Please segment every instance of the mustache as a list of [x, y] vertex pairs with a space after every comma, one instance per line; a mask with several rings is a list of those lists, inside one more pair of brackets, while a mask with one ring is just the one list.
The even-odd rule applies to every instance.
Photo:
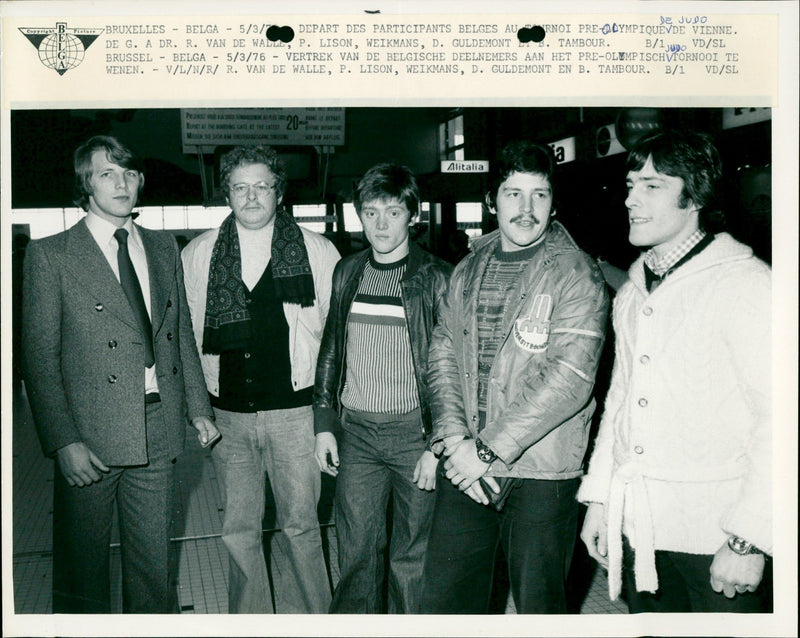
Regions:
[[517, 222], [530, 220], [538, 224], [542, 223], [541, 219], [532, 213], [521, 213], [511, 218], [510, 221], [512, 223], [517, 223]]

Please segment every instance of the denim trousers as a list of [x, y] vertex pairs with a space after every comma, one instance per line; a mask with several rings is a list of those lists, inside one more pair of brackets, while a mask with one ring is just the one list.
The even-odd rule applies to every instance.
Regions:
[[109, 473], [103, 473], [101, 480], [84, 487], [70, 487], [57, 466], [54, 472], [53, 537], [53, 613], [110, 613], [109, 545], [111, 538], [114, 505], [116, 501], [119, 524], [122, 571], [122, 604], [124, 613], [172, 613], [177, 611], [177, 597], [169, 577], [170, 526], [174, 494], [174, 461], [166, 452], [165, 424], [160, 404], [147, 405], [146, 420], [149, 463], [141, 466], [111, 466]]
[[425, 569], [423, 613], [452, 614], [488, 614], [493, 580], [494, 563], [498, 545], [502, 546], [506, 559], [511, 590], [518, 613], [566, 613], [566, 597], [565, 584], [571, 561], [577, 533], [578, 504], [575, 498], [580, 479], [554, 480], [525, 479], [511, 493], [501, 513], [473, 501], [441, 476], [437, 483], [435, 512]]
[[657, 612], [718, 612], [741, 613], [766, 613], [772, 611], [772, 570], [771, 559], [767, 559], [762, 581], [756, 591], [739, 594], [729, 600], [723, 593], [715, 592], [710, 583], [710, 569], [714, 556], [656, 550], [656, 567], [659, 584], [658, 590], [653, 593], [636, 591], [634, 565], [635, 552], [628, 542], [627, 538], [623, 537], [623, 586], [630, 613]]
[[[223, 437], [211, 451], [222, 494], [224, 513], [222, 538], [229, 554], [229, 613], [326, 613], [331, 597], [322, 547], [317, 509], [321, 488], [321, 474], [313, 454], [315, 443], [312, 408], [306, 407], [243, 414], [215, 408], [216, 424]], [[279, 571], [273, 562], [274, 608], [264, 552], [262, 526], [265, 508], [267, 474], [272, 488], [280, 531], [274, 539], [291, 566], [288, 571]]]
[[[385, 550], [389, 542], [388, 613], [419, 613], [423, 568], [434, 504], [434, 494], [418, 488], [412, 481], [415, 465], [425, 449], [419, 410], [403, 415], [384, 415], [344, 410], [343, 433], [340, 451], [340, 467], [337, 479], [334, 506], [338, 546], [340, 576], [331, 607], [331, 613], [380, 613], [384, 611], [383, 596]], [[392, 527], [390, 541], [387, 532], [387, 515], [390, 498]]]

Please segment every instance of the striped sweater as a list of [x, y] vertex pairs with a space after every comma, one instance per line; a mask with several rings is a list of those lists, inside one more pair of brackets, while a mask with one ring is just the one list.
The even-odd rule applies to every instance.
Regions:
[[410, 341], [402, 300], [400, 282], [406, 270], [407, 258], [391, 264], [378, 264], [371, 257], [364, 265], [364, 273], [352, 304], [347, 326], [346, 365], [347, 374], [341, 399], [342, 405], [348, 409], [386, 414], [406, 414], [419, 406]]

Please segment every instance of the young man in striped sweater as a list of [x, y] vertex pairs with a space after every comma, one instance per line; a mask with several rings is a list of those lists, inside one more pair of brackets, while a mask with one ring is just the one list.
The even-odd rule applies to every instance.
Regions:
[[[331, 303], [318, 360], [314, 397], [316, 457], [322, 471], [337, 477], [335, 509], [340, 575], [330, 612], [345, 613], [379, 613], [385, 610], [382, 600], [384, 557], [387, 541], [387, 507], [392, 497], [392, 526], [389, 554], [388, 605], [389, 613], [419, 613], [422, 570], [432, 516], [437, 461], [426, 442], [431, 426], [427, 384], [428, 344], [451, 269], [449, 265], [409, 241], [409, 228], [419, 213], [419, 190], [410, 169], [393, 164], [379, 164], [368, 170], [356, 188], [354, 203], [371, 247], [342, 260], [334, 270]], [[332, 433], [342, 428], [339, 443]]]

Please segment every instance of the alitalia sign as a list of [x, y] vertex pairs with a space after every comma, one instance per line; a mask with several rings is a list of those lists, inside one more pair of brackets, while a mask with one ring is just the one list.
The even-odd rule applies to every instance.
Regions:
[[488, 173], [489, 169], [489, 162], [480, 160], [469, 161], [450, 160], [441, 161], [441, 173]]

